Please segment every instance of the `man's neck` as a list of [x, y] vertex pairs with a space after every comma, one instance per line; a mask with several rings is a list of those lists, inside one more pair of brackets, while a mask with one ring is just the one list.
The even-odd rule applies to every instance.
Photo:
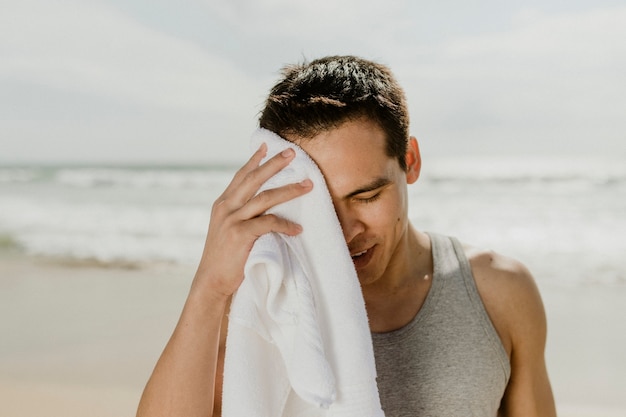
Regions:
[[432, 251], [429, 237], [424, 233], [416, 231], [409, 223], [407, 231], [392, 258], [387, 269], [382, 277], [375, 282], [363, 288], [363, 292], [371, 330], [373, 332], [386, 332], [398, 329], [409, 323], [415, 316], [421, 307], [430, 289], [433, 273]]

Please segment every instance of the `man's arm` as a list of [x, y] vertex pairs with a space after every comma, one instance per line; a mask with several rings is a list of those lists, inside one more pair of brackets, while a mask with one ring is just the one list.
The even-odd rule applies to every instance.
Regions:
[[264, 144], [237, 173], [228, 187], [213, 205], [209, 227], [202, 257], [179, 321], [156, 366], [146, 386], [138, 408], [137, 417], [165, 416], [206, 417], [213, 413], [221, 326], [230, 297], [240, 285], [244, 275], [243, 271], [250, 251], [257, 238], [265, 233], [274, 232], [295, 235], [301, 231], [300, 226], [275, 216], [264, 214], [267, 209], [304, 194], [312, 188], [311, 182], [307, 181], [257, 193], [263, 183], [290, 163], [294, 156], [292, 149], [259, 165], [267, 151]]
[[522, 264], [512, 259], [490, 252], [478, 252], [470, 250], [468, 254], [479, 292], [491, 319], [509, 356], [511, 365], [511, 376], [502, 400], [499, 415], [505, 417], [551, 417], [556, 416], [554, 400], [547, 372], [544, 354], [547, 334], [546, 317], [541, 297], [531, 274]]

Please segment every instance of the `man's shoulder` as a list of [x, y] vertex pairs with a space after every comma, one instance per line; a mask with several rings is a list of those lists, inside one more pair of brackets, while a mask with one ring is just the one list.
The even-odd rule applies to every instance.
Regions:
[[477, 288], [489, 316], [497, 330], [507, 351], [523, 337], [540, 338], [545, 326], [545, 314], [541, 298], [533, 276], [526, 266], [521, 262], [517, 260], [490, 250], [484, 250], [469, 246], [463, 246], [470, 264]]
[[468, 259], [476, 280], [487, 281], [483, 284], [496, 286], [503, 290], [512, 289], [523, 289], [518, 287], [525, 287], [530, 285], [534, 285], [534, 278], [526, 266], [518, 260], [504, 255], [491, 250], [487, 250], [467, 245], [464, 245], [463, 248]]

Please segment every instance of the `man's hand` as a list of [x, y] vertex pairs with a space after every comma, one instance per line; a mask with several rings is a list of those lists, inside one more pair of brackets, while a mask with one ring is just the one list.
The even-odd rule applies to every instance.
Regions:
[[243, 167], [238, 171], [225, 191], [213, 204], [211, 219], [203, 253], [195, 281], [210, 280], [209, 289], [217, 296], [227, 297], [233, 294], [242, 282], [244, 273], [244, 266], [256, 239], [265, 233], [277, 232], [289, 235], [296, 235], [301, 232], [301, 227], [295, 223], [264, 212], [274, 206], [305, 194], [312, 189], [312, 182], [308, 180], [258, 193], [259, 189], [266, 181], [288, 165], [295, 156], [293, 149], [287, 149], [260, 165], [268, 149], [264, 143]]

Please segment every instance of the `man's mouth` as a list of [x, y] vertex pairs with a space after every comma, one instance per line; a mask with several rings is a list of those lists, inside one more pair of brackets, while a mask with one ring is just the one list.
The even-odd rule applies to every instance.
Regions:
[[374, 251], [375, 245], [369, 248], [364, 250], [361, 250], [351, 253], [351, 257], [353, 262], [356, 269], [364, 268], [369, 262], [372, 257]]

